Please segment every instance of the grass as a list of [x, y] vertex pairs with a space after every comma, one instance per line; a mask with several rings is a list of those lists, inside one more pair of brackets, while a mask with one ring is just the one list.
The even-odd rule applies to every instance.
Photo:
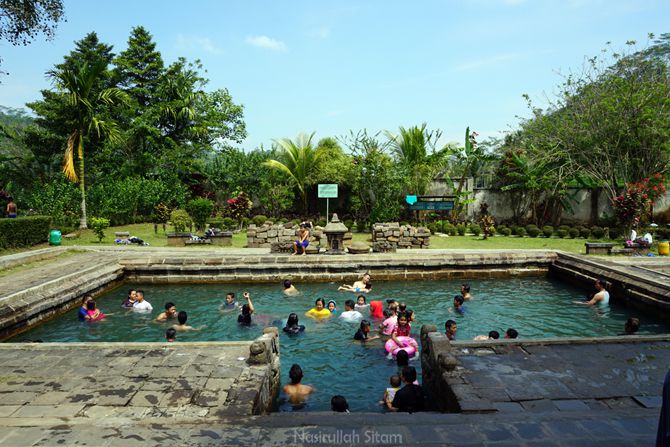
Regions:
[[[482, 236], [455, 236], [445, 237], [431, 236], [431, 249], [490, 249], [494, 250], [517, 249], [537, 249], [558, 250], [576, 253], [585, 253], [585, 239], [530, 237], [521, 238], [512, 236], [495, 236], [483, 241]], [[167, 239], [161, 227], [155, 233], [153, 224], [146, 223], [112, 227], [108, 228], [105, 232], [106, 236], [101, 243], [91, 229], [77, 232], [78, 238], [62, 238], [62, 245], [66, 246], [83, 245], [114, 245], [114, 233], [124, 231], [129, 232], [131, 236], [139, 237], [152, 246], [159, 247], [167, 247]], [[246, 236], [243, 232], [233, 234], [233, 244], [231, 248], [246, 248]], [[370, 233], [355, 233], [353, 235], [353, 241], [360, 241], [371, 244]], [[4, 255], [28, 250], [13, 249], [0, 252]], [[168, 226], [167, 231], [172, 231]], [[43, 248], [46, 244], [38, 247]]]

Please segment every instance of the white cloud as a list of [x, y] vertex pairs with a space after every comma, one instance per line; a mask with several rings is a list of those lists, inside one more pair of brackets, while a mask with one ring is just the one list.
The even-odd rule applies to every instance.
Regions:
[[278, 51], [283, 52], [288, 50], [284, 42], [275, 39], [264, 35], [260, 35], [258, 36], [248, 36], [245, 41], [249, 44], [261, 48], [268, 49], [274, 51]]
[[202, 51], [213, 54], [222, 54], [223, 50], [215, 45], [213, 41], [210, 38], [197, 36], [186, 36], [178, 33], [177, 38], [177, 49], [185, 50], [197, 50]]

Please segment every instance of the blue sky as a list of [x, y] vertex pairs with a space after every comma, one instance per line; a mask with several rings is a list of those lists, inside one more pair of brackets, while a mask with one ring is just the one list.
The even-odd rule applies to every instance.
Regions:
[[670, 32], [666, 27], [670, 16], [670, 2], [666, 0], [442, 0], [416, 2], [388, 0], [288, 1], [162, 1], [144, 0], [107, 2], [64, 0], [68, 22], [60, 24], [54, 41], [37, 40], [28, 47], [12, 47], [5, 42], [0, 43], [3, 70], [9, 72], [0, 85], [0, 105], [17, 107], [40, 97], [39, 90], [50, 85], [43, 74], [61, 60], [87, 32], [96, 31], [102, 41], [113, 45], [116, 53], [124, 50], [132, 26], [142, 25], [150, 31], [167, 64], [182, 56], [190, 60], [200, 59], [207, 70], [211, 89], [228, 88], [236, 102], [243, 103], [249, 136], [242, 146], [247, 151], [262, 144], [268, 147], [274, 138], [294, 137], [300, 132], [316, 132], [316, 138], [345, 135], [351, 130], [393, 130], [427, 122], [429, 127], [443, 130], [443, 141], [462, 141], [466, 125], [484, 136], [501, 136], [519, 123], [516, 117], [529, 115], [522, 94], [527, 93], [541, 105], [545, 96], [554, 93], [561, 79], [558, 73], [581, 68], [585, 56], [597, 55], [609, 40], [618, 49], [631, 38], [645, 45], [648, 33]]

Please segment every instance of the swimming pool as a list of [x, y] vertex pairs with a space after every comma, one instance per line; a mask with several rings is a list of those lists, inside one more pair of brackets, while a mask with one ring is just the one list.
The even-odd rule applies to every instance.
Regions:
[[[260, 335], [264, 326], [274, 324], [282, 325], [291, 311], [299, 314], [301, 323], [307, 327], [305, 333], [290, 337], [280, 332], [282, 371], [282, 383], [287, 383], [290, 364], [299, 363], [305, 374], [303, 382], [317, 387], [315, 395], [309, 399], [306, 410], [329, 410], [330, 396], [342, 393], [347, 399], [352, 411], [382, 411], [377, 404], [388, 384], [388, 378], [396, 372], [395, 363], [385, 357], [381, 341], [363, 346], [351, 340], [358, 325], [334, 318], [318, 322], [302, 315], [313, 306], [316, 297], [337, 300], [339, 312], [343, 310], [345, 299], [355, 299], [355, 294], [337, 291], [338, 284], [328, 283], [296, 284], [302, 294], [294, 297], [283, 296], [280, 285], [169, 285], [135, 284], [121, 287], [97, 299], [98, 307], [110, 315], [106, 321], [95, 323], [79, 323], [75, 310], [9, 340], [41, 339], [46, 342], [121, 342], [164, 341], [165, 330], [173, 323], [157, 323], [152, 320], [163, 308], [164, 302], [173, 301], [179, 310], [186, 310], [189, 315], [188, 323], [201, 330], [178, 333], [178, 342], [251, 340]], [[422, 324], [434, 324], [442, 331], [447, 318], [455, 319], [459, 325], [457, 339], [466, 340], [494, 329], [502, 333], [509, 327], [517, 328], [522, 338], [617, 335], [623, 331], [623, 324], [633, 311], [613, 304], [608, 308], [592, 308], [571, 303], [582, 298], [587, 291], [547, 278], [519, 278], [515, 279], [486, 279], [469, 281], [474, 299], [466, 304], [465, 315], [451, 314], [453, 296], [459, 292], [461, 281], [374, 282], [374, 289], [368, 299], [383, 299], [394, 298], [404, 302], [418, 314], [411, 333], [417, 338]], [[218, 309], [228, 291], [234, 291], [239, 301], [244, 290], [250, 291], [256, 310], [254, 317], [255, 325], [244, 329], [237, 325], [237, 313], [222, 314]], [[144, 289], [146, 298], [155, 308], [151, 314], [132, 313], [119, 307], [129, 287]], [[652, 316], [634, 312], [643, 321], [639, 334], [670, 333], [670, 327]], [[280, 403], [279, 409], [283, 411], [293, 410], [289, 404]], [[410, 363], [420, 371], [420, 362], [418, 358]]]

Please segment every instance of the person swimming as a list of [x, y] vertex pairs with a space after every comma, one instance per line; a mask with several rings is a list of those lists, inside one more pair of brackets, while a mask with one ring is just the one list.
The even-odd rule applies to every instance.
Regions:
[[461, 289], [461, 294], [463, 297], [465, 301], [470, 300], [473, 298], [470, 292], [470, 285], [466, 283], [467, 284], [462, 284]]
[[464, 300], [463, 296], [459, 295], [455, 295], [453, 301], [453, 311], [460, 314], [464, 314], [465, 312], [464, 305], [463, 307]]
[[330, 300], [327, 304], [327, 309], [333, 314], [337, 312], [336, 302], [334, 300]]
[[370, 317], [374, 319], [380, 320], [384, 319], [383, 307], [383, 303], [378, 300], [374, 300], [370, 302]]
[[172, 326], [172, 328], [176, 330], [177, 331], [183, 331], [194, 330], [196, 329], [191, 326], [187, 325], [186, 322], [188, 317], [187, 312], [183, 311], [181, 311], [177, 314], [177, 318], [178, 324]]
[[354, 282], [353, 285], [343, 285], [338, 288], [338, 290], [343, 291], [348, 291], [356, 293], [367, 293], [371, 292], [372, 288], [371, 279], [370, 275], [366, 272], [360, 280]]
[[305, 315], [314, 318], [321, 319], [330, 317], [332, 315], [330, 311], [325, 307], [325, 302], [323, 298], [319, 298], [315, 300], [315, 307], [309, 310]]
[[299, 294], [299, 292], [292, 283], [289, 279], [283, 281], [283, 293], [288, 296], [291, 296]]
[[238, 317], [238, 324], [245, 326], [250, 326], [252, 321], [251, 316], [254, 312], [254, 307], [252, 301], [248, 292], [244, 292], [243, 295], [247, 302], [246, 304], [242, 305], [241, 309], [241, 313]]
[[397, 316], [395, 312], [390, 309], [385, 309], [384, 312], [385, 320], [381, 324], [379, 328], [380, 334], [391, 337], [393, 329], [397, 323]]
[[165, 321], [169, 319], [176, 318], [177, 316], [177, 312], [175, 304], [171, 302], [167, 302], [164, 307], [165, 307], [165, 311], [158, 315], [156, 319], [156, 321]]
[[369, 315], [370, 313], [370, 305], [366, 303], [366, 297], [363, 295], [359, 295], [357, 298], [357, 302], [355, 305], [354, 309], [356, 310], [364, 315]]
[[122, 303], [122, 307], [127, 308], [132, 308], [137, 299], [137, 293], [135, 289], [130, 289], [126, 298]]
[[359, 329], [354, 336], [354, 340], [365, 342], [380, 338], [379, 335], [369, 336], [371, 324], [368, 320], [363, 320], [360, 324]]
[[299, 321], [297, 313], [291, 313], [288, 317], [286, 325], [283, 329], [283, 333], [284, 332], [290, 335], [292, 334], [296, 334], [300, 333], [304, 331], [305, 327], [304, 325], [299, 325]]
[[358, 311], [354, 310], [355, 304], [353, 300], [350, 299], [345, 301], [345, 311], [340, 314], [340, 318], [346, 321], [351, 322], [358, 322], [365, 317]]
[[227, 292], [224, 303], [220, 304], [219, 310], [223, 312], [231, 312], [241, 307], [239, 303], [235, 301], [235, 292]]
[[496, 340], [500, 338], [500, 334], [499, 332], [495, 330], [490, 330], [492, 331], [489, 331], [488, 335], [479, 335], [473, 338], [473, 340], [477, 341], [492, 340]]
[[307, 397], [316, 390], [311, 385], [305, 385], [301, 383], [303, 376], [303, 372], [301, 368], [298, 364], [293, 364], [290, 369], [289, 376], [291, 383], [284, 385], [283, 390], [287, 397], [290, 403], [295, 405], [302, 404]]

